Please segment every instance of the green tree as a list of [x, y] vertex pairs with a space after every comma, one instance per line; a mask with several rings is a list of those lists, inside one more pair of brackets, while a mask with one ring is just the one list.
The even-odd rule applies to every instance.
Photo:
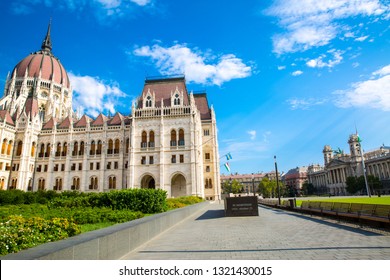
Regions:
[[226, 194], [231, 193], [236, 194], [241, 192], [243, 188], [243, 185], [236, 180], [235, 179], [233, 180], [225, 181], [222, 187], [224, 193]]
[[264, 177], [260, 183], [259, 182], [258, 192], [264, 197], [276, 197], [277, 195], [277, 187], [276, 180], [271, 180], [267, 177]]
[[346, 178], [346, 185], [347, 185], [346, 189], [350, 194], [354, 194], [365, 189], [365, 183], [364, 176], [357, 177], [351, 176], [350, 176]]
[[305, 181], [302, 187], [302, 191], [304, 195], [313, 195], [315, 192], [315, 188], [313, 184], [306, 181], [306, 183]]
[[380, 193], [380, 191], [383, 187], [383, 185], [379, 178], [372, 175], [368, 175], [367, 177], [367, 181], [371, 191], [371, 193], [373, 189], [376, 193]]

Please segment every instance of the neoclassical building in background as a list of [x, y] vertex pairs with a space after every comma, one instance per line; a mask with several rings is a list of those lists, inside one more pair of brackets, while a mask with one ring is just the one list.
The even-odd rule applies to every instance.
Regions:
[[154, 78], [146, 79], [142, 93], [134, 104], [130, 105], [132, 109], [129, 117], [117, 113], [111, 117], [101, 114], [94, 118], [84, 115], [78, 118], [72, 108], [72, 88], [67, 72], [59, 60], [53, 54], [49, 27], [40, 50], [29, 55], [18, 63], [7, 77], [4, 90], [4, 95], [0, 101], [0, 189], [18, 189], [27, 191], [52, 190], [106, 191], [115, 189], [142, 188], [156, 188], [166, 190], [169, 197], [196, 195], [211, 200], [220, 198], [220, 172], [215, 112], [209, 105], [205, 93], [195, 94], [187, 90], [184, 76], [165, 78]]
[[346, 190], [346, 178], [350, 176], [354, 176], [358, 177], [363, 175], [363, 163], [366, 171], [366, 175], [372, 175], [380, 179], [384, 188], [381, 190], [382, 194], [390, 194], [390, 147], [383, 145], [379, 148], [371, 151], [364, 151], [363, 154], [359, 138], [357, 133], [350, 135], [348, 142], [350, 151], [350, 154], [346, 154], [340, 150], [335, 151], [328, 145], [324, 146], [323, 152], [324, 158], [324, 166], [316, 165], [310, 165], [307, 172], [308, 182], [313, 184], [317, 189], [319, 193], [328, 193], [334, 195], [344, 195], [348, 194]]

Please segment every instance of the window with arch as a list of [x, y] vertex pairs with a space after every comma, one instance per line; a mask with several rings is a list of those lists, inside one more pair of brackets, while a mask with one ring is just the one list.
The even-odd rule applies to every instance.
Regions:
[[60, 156], [61, 154], [61, 143], [57, 143], [56, 151], [55, 156]]
[[67, 142], [64, 142], [62, 154], [62, 156], [67, 156]]
[[13, 178], [11, 182], [10, 190], [11, 189], [16, 189], [17, 183], [17, 179], [15, 178]]
[[73, 146], [73, 150], [72, 155], [75, 156], [77, 155], [78, 151], [78, 143], [79, 142], [75, 141]]
[[89, 188], [90, 190], [94, 190], [98, 189], [98, 178], [96, 176], [92, 176], [91, 178], [90, 176], [90, 183]]
[[80, 145], [79, 155], [84, 155], [84, 141], [82, 141], [81, 140]]
[[17, 145], [17, 147], [16, 156], [20, 156], [22, 152], [22, 150], [23, 142], [21, 141], [19, 141]]
[[102, 153], [102, 141], [100, 140], [98, 140], [96, 154], [99, 155]]
[[13, 142], [11, 139], [8, 143], [7, 150], [7, 155], [11, 155], [12, 150], [13, 146]]
[[62, 178], [56, 178], [54, 189], [54, 190], [59, 191], [63, 190], [62, 189]]
[[154, 131], [150, 131], [149, 134], [149, 147], [155, 147], [155, 135]]
[[78, 177], [74, 177], [73, 176], [71, 189], [74, 190], [79, 190], [80, 188], [80, 178]]
[[5, 190], [5, 178], [3, 177], [1, 178], [0, 179], [0, 190]]
[[39, 156], [38, 154], [38, 156], [42, 158], [44, 155], [45, 148], [45, 144], [42, 143], [40, 146]]
[[211, 189], [212, 187], [212, 179], [210, 178], [206, 178], [205, 181], [205, 188], [207, 189]]
[[141, 138], [141, 148], [146, 148], [147, 146], [147, 133], [146, 131], [142, 131]]
[[4, 139], [2, 143], [1, 152], [1, 154], [5, 154], [6, 153], [7, 143], [7, 139]]
[[150, 95], [146, 97], [145, 106], [146, 107], [152, 107], [152, 99]]
[[45, 190], [45, 179], [41, 178], [38, 180], [38, 190]]
[[120, 146], [120, 141], [121, 140], [117, 139], [115, 140], [114, 153], [115, 154], [119, 154]]
[[109, 179], [109, 189], [116, 189], [116, 177], [114, 176], [110, 176]]
[[113, 149], [114, 143], [112, 139], [109, 139], [108, 144], [107, 154], [113, 154]]
[[90, 151], [90, 155], [95, 155], [96, 145], [95, 146], [95, 141], [93, 140], [92, 139]]
[[174, 105], [180, 105], [180, 99], [179, 94], [176, 93], [174, 97]]
[[32, 178], [29, 178], [28, 183], [28, 191], [32, 191]]
[[45, 107], [43, 103], [39, 108], [39, 117], [41, 121], [44, 121], [45, 113]]
[[183, 146], [185, 145], [184, 136], [184, 131], [185, 130], [181, 129], [179, 131], [179, 146]]
[[31, 157], [34, 157], [36, 148], [36, 142], [33, 142], [31, 148]]
[[170, 145], [172, 147], [177, 146], [177, 137], [176, 130], [172, 130], [171, 132], [171, 136]]
[[49, 157], [50, 155], [51, 149], [50, 144], [49, 142], [46, 146], [46, 150], [45, 157]]

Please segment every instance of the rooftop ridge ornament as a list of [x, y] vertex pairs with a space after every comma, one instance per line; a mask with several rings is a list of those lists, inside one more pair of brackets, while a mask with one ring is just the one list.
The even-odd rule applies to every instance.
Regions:
[[50, 19], [46, 35], [43, 41], [41, 46], [41, 50], [46, 52], [51, 53], [52, 48], [52, 44], [50, 35], [51, 29], [51, 19]]

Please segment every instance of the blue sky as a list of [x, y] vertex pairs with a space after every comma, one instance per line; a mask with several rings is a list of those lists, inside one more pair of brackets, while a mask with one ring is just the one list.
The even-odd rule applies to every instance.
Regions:
[[[145, 77], [176, 74], [185, 74], [189, 90], [207, 90], [209, 103], [214, 106], [217, 116], [220, 155], [230, 152], [233, 158], [230, 162], [232, 172], [245, 173], [273, 171], [274, 167], [273, 156], [277, 156], [279, 169], [286, 172], [291, 168], [317, 163], [323, 164], [322, 149], [325, 144], [348, 152], [347, 138], [358, 129], [365, 151], [377, 148], [383, 144], [390, 146], [390, 0], [300, 0], [271, 1], [252, 0], [240, 1], [114, 0], [15, 0], [0, 2], [0, 86], [3, 90], [7, 73], [24, 57], [40, 48], [50, 18], [52, 18], [52, 31], [53, 53], [59, 58], [70, 75], [74, 91], [74, 109], [95, 116], [100, 112], [129, 114], [132, 101], [141, 93]], [[221, 172], [226, 172], [221, 164]]]

